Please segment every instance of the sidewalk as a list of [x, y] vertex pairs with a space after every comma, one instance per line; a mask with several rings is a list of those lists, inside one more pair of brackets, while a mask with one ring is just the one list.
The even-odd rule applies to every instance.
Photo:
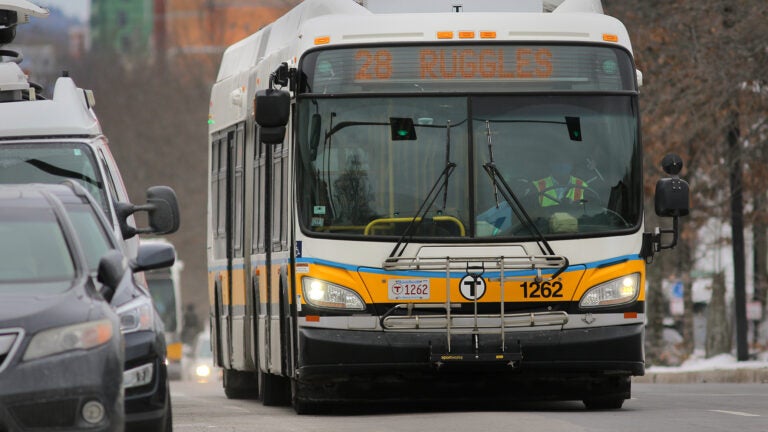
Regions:
[[738, 362], [734, 356], [727, 354], [722, 354], [709, 359], [699, 358], [691, 358], [678, 367], [666, 367], [654, 366], [647, 368], [645, 376], [632, 378], [634, 383], [665, 383], [669, 384], [692, 383], [761, 383], [768, 384], [768, 353], [760, 353], [757, 360]]

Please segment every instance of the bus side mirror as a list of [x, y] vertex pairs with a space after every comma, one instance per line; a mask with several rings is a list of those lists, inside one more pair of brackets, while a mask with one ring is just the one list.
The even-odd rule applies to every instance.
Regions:
[[256, 91], [254, 103], [254, 113], [255, 121], [259, 128], [260, 140], [267, 144], [278, 144], [283, 142], [286, 128], [290, 115], [290, 93], [284, 90], [270, 89]]
[[[672, 217], [672, 229], [662, 229], [657, 227], [653, 233], [644, 233], [643, 244], [640, 255], [648, 260], [652, 258], [655, 253], [663, 249], [675, 248], [679, 237], [679, 217], [689, 215], [689, 184], [678, 176], [683, 166], [682, 158], [673, 154], [668, 154], [662, 161], [662, 168], [670, 177], [662, 178], [657, 181], [654, 200], [656, 215], [663, 217]], [[672, 235], [671, 240], [667, 243], [662, 242], [662, 234]]]
[[656, 185], [655, 196], [655, 211], [658, 216], [665, 217], [676, 217], [689, 215], [689, 187], [687, 182], [678, 176], [683, 164], [681, 159], [676, 155], [671, 154], [664, 157], [662, 162], [662, 166], [665, 172], [671, 176], [666, 178], [659, 179]]
[[[115, 208], [119, 221], [122, 234], [124, 239], [131, 238], [137, 234], [168, 234], [176, 232], [180, 225], [180, 213], [177, 198], [175, 192], [172, 188], [165, 186], [153, 186], [147, 189], [147, 203], [143, 205], [134, 205], [130, 203], [119, 202], [115, 204]], [[139, 211], [146, 211], [148, 215], [149, 228], [135, 228], [130, 226], [127, 221], [128, 217]]]

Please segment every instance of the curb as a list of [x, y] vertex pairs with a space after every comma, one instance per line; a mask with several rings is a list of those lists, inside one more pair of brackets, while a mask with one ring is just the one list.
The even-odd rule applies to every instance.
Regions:
[[768, 384], [768, 368], [761, 368], [759, 369], [739, 369], [681, 372], [648, 372], [643, 376], [637, 376], [631, 378], [634, 383], [682, 384], [699, 383], [756, 383]]

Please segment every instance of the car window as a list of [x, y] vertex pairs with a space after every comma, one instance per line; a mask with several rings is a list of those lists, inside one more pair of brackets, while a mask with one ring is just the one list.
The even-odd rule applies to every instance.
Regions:
[[33, 282], [44, 282], [27, 289], [40, 289], [48, 291], [60, 291], [68, 287], [76, 274], [75, 265], [62, 230], [51, 210], [23, 208], [0, 208], [0, 270], [0, 291], [17, 290], [16, 283]]
[[93, 274], [98, 271], [98, 266], [100, 260], [108, 250], [118, 248], [110, 239], [109, 235], [105, 230], [99, 219], [90, 206], [82, 204], [67, 204], [66, 207], [69, 217], [76, 231], [90, 270]]

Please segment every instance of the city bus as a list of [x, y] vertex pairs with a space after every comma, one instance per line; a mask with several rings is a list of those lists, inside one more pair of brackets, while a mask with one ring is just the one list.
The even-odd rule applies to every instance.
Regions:
[[673, 222], [647, 232], [644, 226], [639, 94], [642, 75], [635, 68], [628, 32], [621, 22], [602, 13], [600, 1], [435, 2], [306, 0], [271, 24], [226, 49], [211, 94], [209, 117], [208, 275], [211, 340], [216, 365], [222, 368], [224, 393], [231, 398], [260, 398], [265, 405], [292, 404], [297, 413], [313, 412], [332, 402], [449, 398], [581, 400], [589, 409], [618, 409], [631, 394], [631, 377], [644, 374], [645, 267], [658, 251], [676, 245], [678, 218], [688, 213], [688, 185], [679, 176], [683, 161], [671, 154], [662, 163], [668, 176], [657, 181], [655, 211]]

